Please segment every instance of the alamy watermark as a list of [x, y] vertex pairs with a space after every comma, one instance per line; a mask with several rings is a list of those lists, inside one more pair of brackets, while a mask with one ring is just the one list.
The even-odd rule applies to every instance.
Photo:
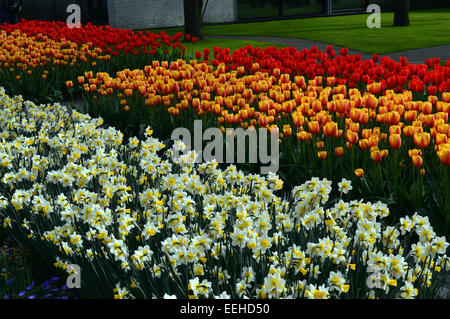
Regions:
[[371, 274], [367, 277], [366, 282], [367, 287], [371, 289], [375, 288], [379, 288], [380, 289], [384, 288], [384, 283], [381, 276], [382, 275], [380, 267], [372, 264], [367, 267], [367, 272]]
[[[237, 163], [247, 163], [255, 164], [259, 162], [263, 164], [271, 164], [267, 166], [261, 166], [260, 171], [261, 174], [276, 173], [279, 167], [279, 133], [278, 129], [254, 128], [248, 128], [244, 130], [243, 128], [227, 128], [224, 133], [217, 127], [208, 128], [203, 132], [201, 120], [194, 120], [194, 150], [197, 155], [195, 162], [198, 163], [215, 160], [219, 163], [235, 163], [235, 155]], [[177, 128], [172, 132], [171, 139], [174, 141], [180, 140], [186, 147], [186, 149], [175, 149], [172, 155], [172, 159], [176, 161], [181, 157], [180, 153], [183, 151], [183, 155], [192, 150], [191, 145], [192, 138], [191, 133], [187, 128]], [[204, 141], [210, 141], [203, 147]], [[248, 149], [248, 162], [246, 160]], [[247, 148], [246, 139], [249, 143]], [[270, 136], [270, 146], [269, 140], [268, 136]]]
[[366, 24], [369, 29], [377, 28], [381, 28], [381, 9], [379, 5], [375, 4], [371, 4], [367, 7], [366, 11], [367, 13], [371, 13], [368, 17], [366, 21]]
[[66, 21], [66, 25], [70, 28], [81, 28], [81, 9], [79, 5], [75, 4], [71, 4], [67, 7], [66, 11], [67, 13], [71, 13], [68, 17]]
[[81, 288], [81, 269], [78, 265], [74, 264], [71, 264], [67, 266], [67, 271], [69, 275], [66, 281], [66, 284], [69, 289], [77, 288]]

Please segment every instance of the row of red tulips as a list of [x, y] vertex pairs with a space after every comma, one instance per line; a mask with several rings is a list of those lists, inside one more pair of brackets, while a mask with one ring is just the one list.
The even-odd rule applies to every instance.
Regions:
[[[360, 55], [349, 55], [346, 48], [340, 50], [338, 56], [332, 46], [328, 46], [325, 53], [316, 47], [309, 49], [304, 49], [300, 52], [293, 47], [285, 48], [270, 47], [263, 49], [248, 45], [232, 52], [228, 49], [223, 49], [219, 47], [214, 48], [212, 63], [215, 66], [225, 62], [227, 71], [231, 69], [235, 70], [241, 66], [252, 73], [259, 71], [271, 73], [276, 72], [293, 75], [304, 75], [311, 79], [317, 76], [326, 76], [337, 77], [337, 84], [344, 84], [352, 88], [377, 82], [381, 83], [381, 90], [390, 89], [400, 92], [406, 88], [413, 92], [435, 95], [450, 90], [450, 59], [443, 67], [439, 58], [427, 59], [425, 64], [417, 64], [408, 63], [406, 57], [401, 57], [398, 62], [386, 56], [380, 58], [379, 54], [374, 54], [372, 59], [362, 60]], [[205, 48], [204, 52], [196, 51], [196, 60], [209, 60], [211, 52]]]

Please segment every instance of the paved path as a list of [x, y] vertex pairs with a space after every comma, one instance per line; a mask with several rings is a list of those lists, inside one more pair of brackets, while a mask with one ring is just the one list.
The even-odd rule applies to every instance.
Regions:
[[[239, 36], [209, 35], [206, 37], [213, 38], [237, 39], [276, 43], [295, 48], [300, 51], [305, 48], [311, 49], [312, 46], [316, 46], [324, 52], [329, 44], [321, 42], [309, 40], [292, 38], [275, 37]], [[388, 56], [397, 61], [399, 57], [407, 57], [407, 61], [416, 64], [423, 64], [427, 58], [439, 57], [444, 64], [447, 59], [450, 59], [450, 45], [442, 46], [404, 51], [381, 55], [380, 56]], [[360, 54], [363, 60], [372, 58], [372, 54], [351, 50], [349, 50], [349, 54]], [[333, 46], [338, 54], [341, 47], [333, 45]]]

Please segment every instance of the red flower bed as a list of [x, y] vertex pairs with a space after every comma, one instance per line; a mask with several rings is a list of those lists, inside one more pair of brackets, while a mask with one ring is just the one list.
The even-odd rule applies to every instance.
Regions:
[[[210, 62], [215, 66], [225, 62], [227, 71], [231, 69], [235, 70], [241, 66], [253, 73], [260, 71], [272, 73], [277, 72], [295, 75], [306, 75], [310, 80], [316, 76], [335, 77], [338, 84], [344, 84], [352, 88], [377, 82], [381, 83], [380, 92], [389, 89], [400, 92], [404, 89], [408, 89], [414, 92], [432, 95], [450, 90], [450, 60], [446, 61], [446, 66], [442, 66], [439, 58], [427, 59], [425, 64], [417, 64], [408, 63], [406, 57], [401, 57], [398, 62], [388, 57], [380, 57], [375, 53], [372, 59], [362, 60], [360, 54], [354, 55], [348, 54], [348, 49], [341, 49], [338, 56], [332, 46], [328, 46], [325, 53], [314, 46], [310, 49], [304, 49], [300, 51], [292, 47], [279, 49], [275, 46], [263, 49], [249, 45], [232, 52], [228, 49], [223, 49], [219, 47], [214, 48], [214, 59]], [[203, 59], [209, 59], [209, 52], [203, 52]], [[201, 59], [202, 55], [199, 51], [195, 54], [197, 59]]]

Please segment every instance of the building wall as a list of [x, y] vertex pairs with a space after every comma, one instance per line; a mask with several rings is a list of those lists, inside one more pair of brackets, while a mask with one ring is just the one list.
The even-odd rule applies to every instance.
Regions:
[[[114, 28], [118, 27], [123, 28], [139, 29], [184, 26], [184, 20], [183, 0], [108, 0], [108, 5], [109, 25]], [[224, 23], [236, 21], [236, 13], [235, 6], [236, 0], [209, 0], [206, 5], [207, 0], [203, 0], [206, 7], [204, 23]]]
[[237, 17], [236, 16], [236, 0], [209, 0], [207, 3], [207, 0], [203, 0], [204, 4], [206, 8], [204, 19], [205, 23], [213, 24], [218, 23], [229, 23], [236, 22]]
[[69, 14], [66, 11], [66, 7], [70, 4], [75, 2], [72, 0], [50, 0], [46, 1], [38, 0], [24, 0], [21, 15], [21, 17], [26, 19], [33, 20], [42, 20], [47, 21], [56, 20], [65, 21], [65, 20]]

